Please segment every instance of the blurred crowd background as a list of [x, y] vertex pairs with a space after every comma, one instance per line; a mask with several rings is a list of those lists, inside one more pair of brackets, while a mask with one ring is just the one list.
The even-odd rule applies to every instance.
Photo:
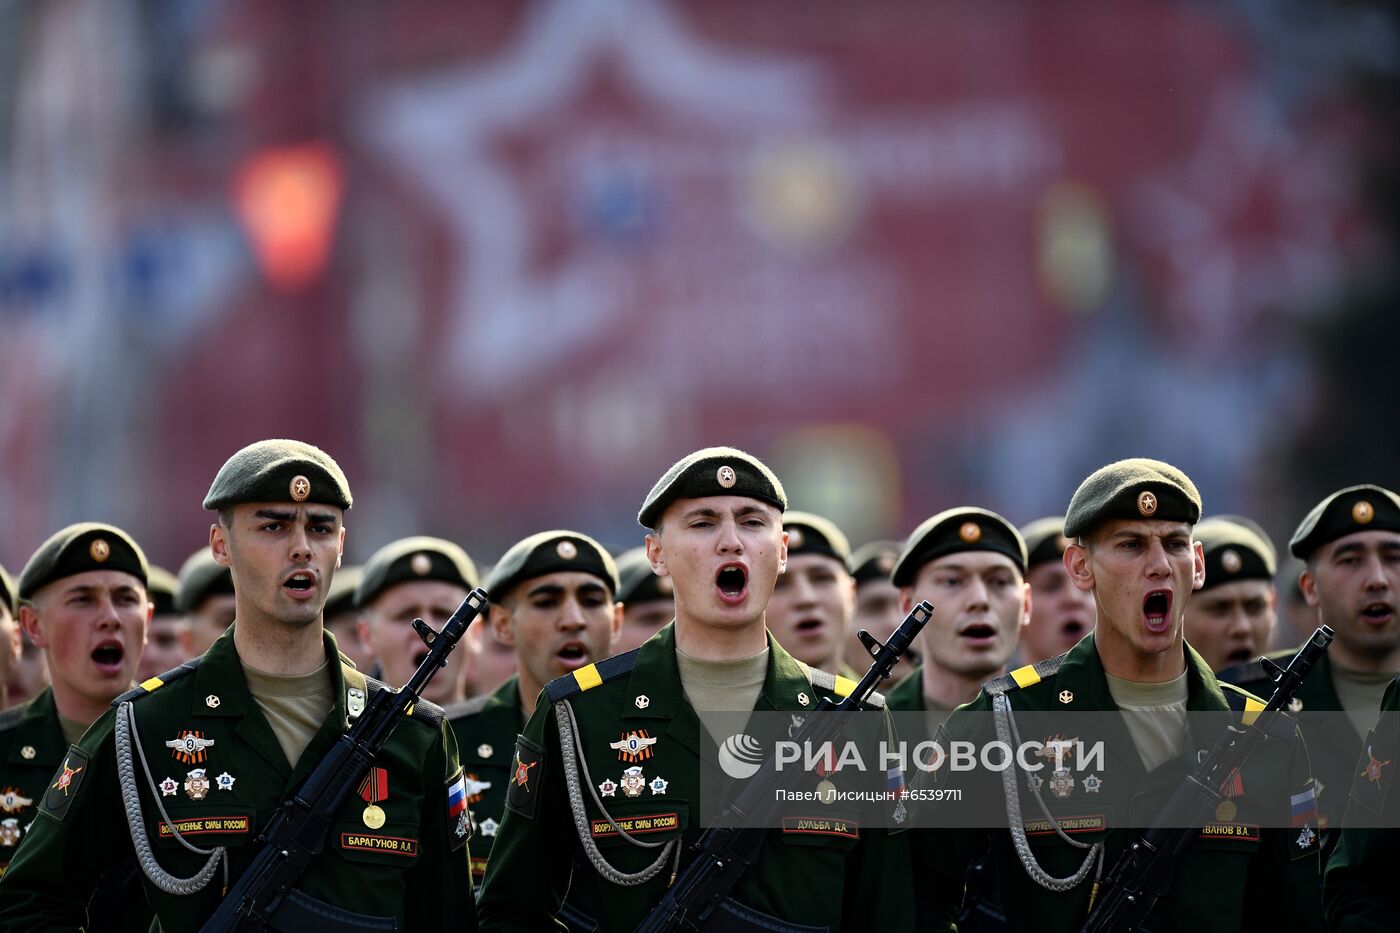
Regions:
[[541, 528], [578, 528], [617, 550], [641, 543], [634, 515], [651, 482], [680, 455], [712, 443], [740, 445], [776, 467], [795, 506], [833, 518], [854, 542], [903, 537], [923, 518], [950, 505], [981, 504], [1019, 523], [1062, 511], [1081, 477], [1119, 456], [1156, 456], [1182, 466], [1200, 486], [1207, 512], [1252, 515], [1282, 543], [1308, 506], [1339, 486], [1366, 481], [1400, 488], [1392, 383], [1400, 347], [1397, 198], [1400, 32], [1391, 3], [1282, 0], [952, 3], [743, 0], [396, 0], [0, 0], [0, 562], [16, 573], [45, 536], [72, 520], [108, 520], [130, 531], [156, 563], [175, 568], [208, 537], [200, 501], [219, 465], [246, 442], [281, 435], [316, 443], [338, 458], [354, 487], [347, 560], [409, 533], [446, 536], [489, 565], [507, 545]]

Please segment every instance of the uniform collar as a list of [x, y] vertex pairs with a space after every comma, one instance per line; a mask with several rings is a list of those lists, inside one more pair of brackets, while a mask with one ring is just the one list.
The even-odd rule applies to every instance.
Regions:
[[[1118, 709], [1111, 695], [1102, 663], [1097, 651], [1095, 634], [1091, 633], [1068, 652], [1058, 669], [1055, 682], [1060, 691], [1056, 706], [1067, 710], [1114, 711]], [[1228, 711], [1229, 707], [1217, 680], [1205, 660], [1190, 645], [1184, 645], [1188, 692], [1187, 708], [1191, 711]], [[1067, 703], [1062, 698], [1067, 694], [1070, 698]]]
[[[51, 769], [67, 749], [52, 693], [52, 687], [46, 687], [21, 708], [24, 712], [12, 731], [13, 740], [10, 747], [8, 763], [31, 766], [39, 765]], [[35, 753], [32, 759], [25, 758], [20, 752], [26, 747], [32, 747]]]

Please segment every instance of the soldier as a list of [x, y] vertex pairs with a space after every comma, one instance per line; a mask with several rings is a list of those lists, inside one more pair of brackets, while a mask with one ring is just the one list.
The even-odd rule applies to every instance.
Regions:
[[[916, 677], [907, 678], [888, 693], [887, 702], [891, 710], [943, 714], [974, 698], [983, 681], [1004, 671], [1032, 612], [1031, 590], [1025, 581], [1026, 547], [1017, 529], [998, 514], [979, 508], [965, 507], [948, 510], [926, 520], [911, 535], [890, 577], [900, 591], [901, 610], [906, 613], [922, 599], [934, 604], [935, 613], [918, 638], [922, 661]], [[930, 726], [935, 728], [941, 715], [930, 717]]]
[[[219, 514], [210, 531], [211, 552], [235, 579], [236, 623], [202, 656], [127, 693], [68, 752], [38, 799], [39, 814], [0, 887], [0, 929], [79, 928], [94, 880], [120, 853], [135, 851], [148, 899], [167, 933], [199, 929], [255, 853], [254, 841], [276, 810], [384, 685], [367, 679], [337, 655], [322, 625], [322, 608], [344, 545], [343, 512], [351, 506], [351, 493], [339, 466], [321, 450], [293, 440], [259, 441], [233, 455], [215, 478], [203, 505]], [[454, 740], [438, 706], [419, 701], [332, 819], [323, 852], [296, 884], [299, 894], [364, 916], [360, 920], [414, 930], [475, 929], [465, 846], [468, 828]]]
[[592, 537], [562, 529], [533, 535], [512, 546], [495, 566], [486, 587], [493, 598], [488, 617], [493, 641], [510, 646], [519, 657], [518, 672], [489, 695], [476, 697], [447, 711], [462, 754], [468, 800], [479, 835], [473, 841], [472, 878], [479, 887], [503, 816], [514, 742], [534, 710], [543, 685], [607, 657], [621, 624], [622, 606], [613, 598], [619, 584], [613, 559]]
[[1394, 929], [1400, 914], [1400, 888], [1396, 884], [1396, 853], [1400, 843], [1400, 794], [1394, 791], [1395, 764], [1400, 758], [1400, 679], [1395, 679], [1386, 690], [1381, 706], [1382, 714], [1363, 745], [1362, 753], [1354, 766], [1345, 823], [1325, 871], [1324, 898], [1329, 929], [1338, 933], [1375, 933]]
[[1230, 516], [1219, 516], [1202, 522], [1195, 528], [1195, 539], [1202, 545], [1205, 563], [1205, 582], [1189, 601], [1184, 619], [1185, 638], [1215, 672], [1254, 660], [1268, 650], [1276, 620], [1277, 592], [1273, 582], [1276, 565], [1276, 552], [1262, 530], [1252, 522]]
[[193, 656], [191, 635], [188, 622], [176, 607], [175, 597], [178, 586], [176, 577], [161, 567], [150, 565], [146, 591], [154, 608], [147, 630], [146, 642], [136, 673], [137, 680], [142, 681], [174, 667]]
[[[324, 611], [324, 626], [335, 637], [338, 650], [352, 661], [358, 670], [370, 673], [375, 660], [372, 651], [361, 641], [359, 629], [360, 615], [354, 604], [354, 595], [362, 574], [362, 568], [358, 565], [340, 567], [333, 579]], [[371, 675], [382, 678], [382, 669]], [[454, 652], [463, 651], [463, 646], [459, 646]]]
[[[762, 462], [733, 448], [711, 448], [693, 453], [670, 468], [648, 495], [639, 513], [653, 570], [673, 581], [677, 619], [636, 650], [583, 668], [552, 682], [516, 744], [504, 819], [498, 832], [480, 903], [484, 927], [500, 929], [548, 929], [565, 896], [589, 906], [600, 929], [633, 929], [662, 897], [674, 872], [685, 868], [700, 832], [700, 772], [702, 747], [715, 751], [697, 711], [802, 711], [831, 694], [840, 682], [831, 674], [809, 669], [784, 651], [764, 626], [764, 610], [787, 557], [781, 516], [787, 502], [780, 482]], [[908, 868], [903, 838], [867, 828], [820, 834], [793, 824], [787, 831], [770, 830], [762, 858], [742, 876], [722, 909], [731, 925], [742, 918], [767, 930], [788, 930], [805, 923], [827, 929], [904, 929], [910, 924], [902, 897], [869, 896], [882, 885], [895, 885]]]
[[[1378, 486], [1362, 485], [1339, 490], [1318, 503], [1301, 522], [1290, 541], [1290, 553], [1307, 564], [1299, 582], [1308, 602], [1316, 612], [1315, 621], [1332, 627], [1336, 638], [1299, 689], [1295, 708], [1306, 712], [1301, 721], [1317, 777], [1317, 795], [1324, 831], [1345, 813], [1347, 789], [1352, 785], [1352, 764], [1362, 752], [1362, 738], [1374, 723], [1384, 691], [1400, 666], [1400, 497]], [[1251, 662], [1222, 671], [1220, 678], [1262, 695], [1272, 687], [1258, 664]], [[1325, 832], [1323, 858], [1330, 855], [1335, 835]], [[1313, 716], [1316, 712], [1344, 712], [1348, 717]], [[1292, 654], [1286, 650], [1270, 654], [1275, 660]]]
[[[128, 689], [139, 661], [152, 608], [146, 589], [148, 566], [142, 551], [128, 535], [111, 525], [88, 523], [66, 527], [49, 538], [26, 563], [18, 587], [20, 621], [33, 643], [44, 652], [53, 683], [27, 704], [7, 712], [0, 723], [0, 873], [4, 873], [22, 833], [30, 831], [68, 745], [77, 742], [115, 697]], [[97, 892], [90, 917], [87, 897], [75, 906], [82, 921], [103, 929], [145, 930], [152, 917], [130, 872], [130, 859], [91, 879]]]
[[1064, 654], [1093, 628], [1095, 610], [1092, 595], [1072, 585], [1062, 556], [1069, 542], [1063, 535], [1063, 517], [1048, 517], [1034, 521], [1019, 530], [1026, 544], [1028, 565], [1027, 578], [1035, 602], [1029, 623], [1021, 637], [1019, 656], [1023, 663], [1031, 663]]
[[[1064, 533], [1073, 540], [1063, 557], [1076, 586], [1093, 592], [1098, 609], [1095, 629], [1064, 656], [1020, 668], [985, 685], [975, 701], [951, 715], [939, 736], [942, 746], [1024, 736], [1039, 712], [1054, 712], [1054, 726], [1092, 744], [1090, 730], [1102, 727], [1108, 746], [1099, 773], [1076, 774], [1058, 764], [1050, 780], [1018, 779], [1023, 762], [1009, 780], [943, 768], [934, 772], [940, 784], [964, 790], [958, 808], [1004, 807], [1012, 829], [917, 829], [911, 842], [922, 928], [951, 929], [963, 898], [964, 865], [991, 840], [1009, 929], [1079, 930], [1098, 886], [1087, 879], [1106, 877], [1135, 831], [1156, 816], [1215, 735], [1196, 735], [1187, 726], [1186, 711], [1208, 711], [1223, 720], [1242, 714], [1252, 696], [1219, 684], [1207, 665], [1183, 640], [1182, 619], [1187, 599], [1204, 578], [1204, 557], [1190, 535], [1200, 513], [1200, 497], [1188, 477], [1168, 464], [1142, 458], [1109, 464], [1087, 478], [1069, 502]], [[1208, 825], [1175, 868], [1168, 890], [1146, 922], [1155, 930], [1321, 929], [1317, 836], [1306, 753], [1295, 732], [1291, 741], [1267, 742], [1247, 763]], [[1074, 713], [1082, 711], [1124, 711], [1104, 726]], [[993, 730], [985, 713], [996, 709], [997, 726]]]
[[15, 616], [17, 612], [13, 584], [4, 567], [0, 565], [0, 711], [8, 707], [7, 692], [13, 668], [20, 656], [21, 644], [19, 624]]
[[[394, 541], [377, 550], [365, 564], [353, 598], [360, 612], [359, 638], [373, 656], [387, 682], [398, 686], [406, 682], [426, 656], [428, 650], [410, 623], [417, 617], [439, 630], [479, 580], [473, 561], [458, 545], [437, 537], [415, 536]], [[454, 651], [448, 661], [423, 693], [424, 698], [444, 707], [465, 699], [463, 680], [465, 651]]]
[[[857, 636], [858, 631], [866, 630], [884, 644], [903, 621], [905, 614], [900, 611], [899, 592], [889, 578], [901, 550], [901, 543], [889, 541], [877, 541], [868, 543], [855, 551], [851, 556], [852, 574], [856, 589], [851, 638], [846, 643], [845, 662], [847, 667], [859, 672], [869, 664], [870, 656]], [[920, 662], [917, 652], [912, 649], [904, 654], [892, 670], [888, 684], [898, 684], [911, 674]]]
[[767, 625], [780, 645], [794, 657], [808, 666], [849, 677], [853, 674], [842, 657], [851, 632], [856, 587], [849, 571], [850, 549], [844, 534], [830, 521], [811, 513], [792, 511], [783, 515], [783, 529], [788, 535], [787, 567], [779, 576], [767, 609]]
[[671, 579], [654, 574], [644, 546], [620, 554], [616, 562], [620, 586], [617, 599], [624, 606], [622, 629], [613, 647], [614, 653], [623, 653], [639, 646], [674, 618], [674, 600]]
[[218, 563], [208, 548], [204, 547], [190, 556], [182, 566], [177, 578], [176, 607], [187, 616], [192, 639], [191, 650], [195, 656], [202, 655], [228, 628], [234, 620], [236, 607], [232, 578], [228, 568]]

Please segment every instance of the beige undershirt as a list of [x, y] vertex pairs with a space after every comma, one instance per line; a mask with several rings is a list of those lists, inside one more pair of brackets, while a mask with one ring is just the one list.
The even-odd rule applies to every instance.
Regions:
[[1396, 676], [1394, 672], [1373, 673], [1353, 670], [1332, 662], [1333, 684], [1341, 704], [1359, 735], [1364, 738], [1377, 722], [1384, 693], [1389, 684]]
[[[76, 745], [89, 727], [89, 724], [67, 718], [60, 715], [59, 719], [65, 742], [71, 745]], [[1376, 707], [1379, 708], [1379, 700]]]
[[335, 704], [327, 662], [311, 672], [303, 675], [282, 676], [264, 672], [243, 663], [242, 667], [250, 691], [270, 725], [290, 765], [295, 768], [302, 754]]
[[[679, 674], [684, 694], [697, 713], [713, 711], [738, 712], [752, 712], [766, 678], [769, 654], [769, 649], [766, 645], [762, 651], [752, 656], [735, 660], [708, 660], [692, 657], [677, 649], [676, 653]], [[726, 736], [715, 736], [719, 740]]]
[[1111, 696], [1123, 715], [1124, 721], [1137, 749], [1145, 770], [1149, 772], [1181, 753], [1185, 738], [1188, 694], [1187, 674], [1185, 670], [1179, 677], [1165, 683], [1140, 683], [1105, 675]]

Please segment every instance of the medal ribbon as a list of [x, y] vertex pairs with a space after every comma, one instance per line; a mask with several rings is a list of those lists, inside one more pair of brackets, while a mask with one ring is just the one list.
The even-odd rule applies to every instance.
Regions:
[[372, 767], [360, 784], [357, 792], [368, 804], [376, 804], [387, 798], [387, 769]]

